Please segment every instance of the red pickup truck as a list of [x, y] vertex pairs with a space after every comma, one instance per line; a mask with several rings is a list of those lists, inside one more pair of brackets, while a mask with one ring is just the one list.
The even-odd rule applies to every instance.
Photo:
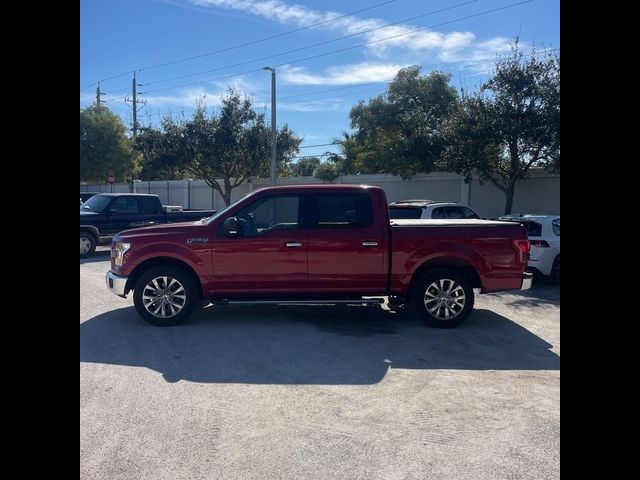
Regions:
[[210, 217], [196, 222], [169, 224], [124, 231], [112, 238], [111, 269], [106, 275], [107, 286], [114, 293], [125, 298], [131, 290], [137, 312], [150, 323], [162, 326], [176, 325], [185, 319], [203, 299], [215, 303], [294, 304], [381, 303], [386, 296], [391, 305], [412, 302], [427, 324], [438, 327], [453, 327], [466, 320], [473, 307], [475, 293], [530, 288], [532, 274], [525, 272], [530, 246], [524, 226], [510, 222], [479, 220], [390, 220], [384, 191], [380, 187], [349, 185], [296, 185], [265, 188], [252, 193]]

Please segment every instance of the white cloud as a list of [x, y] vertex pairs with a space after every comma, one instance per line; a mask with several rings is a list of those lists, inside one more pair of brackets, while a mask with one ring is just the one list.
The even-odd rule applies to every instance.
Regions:
[[[433, 60], [448, 62], [477, 59], [484, 55], [495, 55], [496, 51], [507, 52], [508, 46], [501, 37], [493, 38], [485, 41], [477, 42], [474, 34], [469, 31], [444, 33], [426, 30], [410, 33], [420, 27], [419, 25], [400, 24], [365, 33], [359, 38], [366, 42], [378, 42], [366, 47], [371, 52], [380, 57], [389, 55], [389, 50], [396, 49], [411, 53], [426, 53], [434, 55]], [[279, 0], [186, 0], [190, 3], [203, 7], [214, 7], [241, 12], [295, 27], [306, 27], [344, 15], [342, 12], [313, 10], [298, 4], [292, 4]], [[384, 26], [389, 22], [376, 18], [360, 19], [352, 15], [317, 26], [318, 29], [338, 31], [341, 35], [349, 35]], [[390, 37], [397, 37], [387, 40], [381, 41]]]
[[195, 87], [183, 90], [175, 94], [159, 95], [148, 95], [144, 96], [148, 106], [175, 106], [194, 107], [198, 101], [203, 101], [206, 108], [217, 107], [220, 105], [222, 97], [227, 94], [229, 87], [233, 87], [242, 96], [248, 96], [256, 103], [264, 101], [260, 95], [253, 94], [256, 88], [255, 84], [245, 77], [234, 77], [227, 82], [215, 81], [209, 84], [215, 88], [199, 87]]
[[309, 73], [308, 70], [302, 67], [296, 67], [286, 66], [280, 67], [279, 77], [283, 83], [302, 85], [344, 85], [365, 83], [390, 80], [394, 77], [398, 70], [407, 65], [395, 64], [384, 64], [364, 62], [363, 63], [333, 66], [326, 69], [325, 74], [319, 74]]

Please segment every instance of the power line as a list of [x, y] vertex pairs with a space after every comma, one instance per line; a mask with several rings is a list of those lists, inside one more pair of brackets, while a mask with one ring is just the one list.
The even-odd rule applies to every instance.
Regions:
[[[488, 10], [475, 14], [457, 18], [449, 21], [433, 25], [421, 27], [399, 34], [388, 37], [351, 46], [315, 55], [277, 64], [273, 66], [275, 68], [302, 62], [362, 47], [383, 42], [428, 29], [446, 25], [469, 19], [474, 18], [510, 8], [527, 3], [530, 3], [534, 0], [525, 0], [523, 1]], [[188, 83], [174, 86], [151, 90], [146, 93], [168, 90], [204, 83], [235, 76], [242, 76], [262, 70], [261, 68], [258, 68], [243, 72], [229, 74], [222, 76]]]
[[280, 100], [295, 98], [312, 95], [319, 93], [323, 93], [340, 90], [359, 87], [363, 86], [376, 84], [381, 83], [387, 83], [393, 79], [388, 80], [383, 80], [374, 82], [370, 82], [357, 84], [334, 88], [299, 94], [280, 97]]
[[150, 85], [204, 74], [257, 62], [297, 52], [302, 51], [336, 42], [342, 40], [354, 37], [359, 36], [406, 22], [463, 6], [480, 1], [478, 0], [471, 0], [437, 10], [406, 18], [390, 23], [351, 34], [305, 46], [289, 50], [279, 53], [261, 57], [237, 63], [203, 71], [173, 77], [148, 83]]
[[139, 71], [152, 69], [184, 62], [229, 51], [240, 48], [253, 45], [301, 31], [325, 24], [350, 16], [383, 6], [396, 1], [397, 0], [390, 0], [369, 7], [345, 14], [326, 20], [310, 25], [285, 32], [260, 39], [248, 42], [230, 47], [178, 60], [141, 68]]
[[[306, 26], [274, 35], [241, 44], [236, 45], [222, 49], [163, 63], [142, 67], [135, 70], [131, 70], [98, 81], [103, 82], [131, 74], [136, 71], [140, 72], [144, 70], [149, 70], [153, 69], [185, 62], [245, 47], [253, 45], [301, 31], [309, 29], [341, 19], [350, 16], [380, 7], [394, 2], [397, 0], [387, 0], [387, 1], [329, 19]], [[97, 81], [79, 89], [82, 91], [98, 83]]]

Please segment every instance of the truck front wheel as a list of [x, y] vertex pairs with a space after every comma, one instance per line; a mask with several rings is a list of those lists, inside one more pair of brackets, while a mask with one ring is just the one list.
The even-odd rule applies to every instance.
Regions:
[[171, 326], [179, 324], [189, 316], [195, 305], [199, 303], [196, 285], [193, 276], [182, 268], [171, 266], [159, 266], [150, 269], [141, 275], [135, 285], [133, 298], [135, 307], [139, 315], [152, 324], [159, 326]]
[[459, 325], [467, 318], [473, 309], [474, 299], [473, 289], [470, 282], [464, 274], [456, 270], [443, 268], [430, 270], [421, 275], [415, 282], [412, 297], [417, 311], [427, 324], [440, 328], [451, 328]]
[[86, 231], [80, 231], [80, 258], [85, 258], [91, 256], [95, 252], [96, 246], [96, 241], [94, 235]]

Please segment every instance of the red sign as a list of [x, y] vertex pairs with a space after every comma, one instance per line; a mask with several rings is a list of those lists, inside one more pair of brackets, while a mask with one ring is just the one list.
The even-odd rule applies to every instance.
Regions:
[[115, 182], [115, 176], [113, 174], [109, 174], [108, 179], [109, 184], [113, 185]]

